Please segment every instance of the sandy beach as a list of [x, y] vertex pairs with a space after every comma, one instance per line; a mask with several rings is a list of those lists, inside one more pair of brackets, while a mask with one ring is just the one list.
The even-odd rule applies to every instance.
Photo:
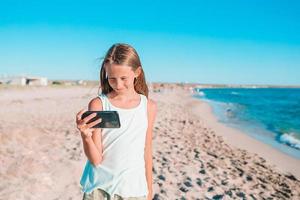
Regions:
[[[160, 90], [160, 92], [151, 92], [150, 97], [158, 103], [158, 113], [153, 135], [153, 179], [154, 199], [172, 200], [180, 199], [300, 199], [300, 160], [292, 158], [262, 143], [255, 140], [241, 132], [218, 123], [209, 106], [205, 102], [192, 98], [189, 90], [183, 90], [175, 87], [172, 89]], [[1, 113], [0, 124], [0, 199], [14, 200], [18, 199], [73, 200], [82, 198], [79, 182], [86, 159], [84, 155], [80, 136], [75, 123], [75, 115], [81, 108], [86, 108], [89, 100], [97, 95], [98, 87], [84, 86], [50, 86], [46, 87], [0, 88], [0, 109]]]

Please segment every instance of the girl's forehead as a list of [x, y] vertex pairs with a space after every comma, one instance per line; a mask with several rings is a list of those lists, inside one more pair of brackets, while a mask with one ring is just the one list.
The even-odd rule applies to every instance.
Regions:
[[134, 73], [133, 69], [132, 68], [132, 67], [125, 65], [121, 65], [114, 64], [110, 65], [105, 65], [105, 69], [108, 74], [113, 75], [126, 75]]

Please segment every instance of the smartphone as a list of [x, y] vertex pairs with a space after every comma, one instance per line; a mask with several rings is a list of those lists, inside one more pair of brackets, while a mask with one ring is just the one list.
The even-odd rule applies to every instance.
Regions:
[[100, 118], [102, 119], [102, 121], [91, 128], [120, 128], [120, 122], [119, 115], [117, 111], [87, 111], [83, 113], [81, 118], [83, 119], [92, 113], [96, 113], [97, 115], [89, 121], [87, 123], [93, 122], [94, 121]]

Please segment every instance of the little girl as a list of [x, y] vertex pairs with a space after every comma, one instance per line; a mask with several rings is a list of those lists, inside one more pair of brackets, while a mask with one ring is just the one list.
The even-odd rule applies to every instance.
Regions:
[[138, 55], [134, 48], [126, 44], [114, 44], [108, 51], [103, 61], [100, 74], [101, 94], [89, 102], [88, 109], [92, 111], [111, 110], [116, 110], [119, 114], [121, 126], [120, 128], [90, 128], [102, 121], [100, 119], [87, 124], [89, 120], [96, 116], [94, 113], [81, 120], [81, 116], [86, 110], [81, 110], [76, 117], [77, 127], [80, 131], [84, 149], [87, 160], [80, 182], [84, 193], [83, 200], [134, 200], [148, 200], [152, 199], [152, 131], [156, 113], [156, 103], [152, 100], [148, 98], [148, 89], [140, 60]]

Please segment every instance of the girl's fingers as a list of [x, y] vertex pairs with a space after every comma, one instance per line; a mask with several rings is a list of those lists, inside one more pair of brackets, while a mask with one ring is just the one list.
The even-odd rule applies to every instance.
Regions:
[[79, 111], [76, 116], [77, 121], [81, 120], [81, 117], [84, 112], [88, 110], [85, 109], [83, 109]]
[[84, 123], [86, 123], [96, 116], [96, 113], [92, 113], [83, 119]]
[[85, 111], [87, 111], [86, 109], [82, 109], [77, 113], [76, 118], [77, 128], [86, 135], [89, 136], [92, 134], [90, 130], [87, 130], [98, 124], [103, 120], [100, 118], [90, 123], [86, 123], [88, 122], [95, 117], [96, 117], [97, 114], [96, 113], [92, 113], [88, 115], [88, 116], [83, 119], [81, 119], [82, 115]]
[[77, 123], [77, 127], [80, 129], [84, 128], [86, 125], [86, 124], [82, 122], [78, 124]]
[[95, 121], [88, 124], [87, 123], [87, 128], [90, 128], [96, 125], [102, 121], [102, 119], [100, 118], [96, 120]]
[[82, 123], [78, 123], [77, 126], [77, 128], [81, 131], [85, 130], [87, 125], [86, 124], [81, 122]]

